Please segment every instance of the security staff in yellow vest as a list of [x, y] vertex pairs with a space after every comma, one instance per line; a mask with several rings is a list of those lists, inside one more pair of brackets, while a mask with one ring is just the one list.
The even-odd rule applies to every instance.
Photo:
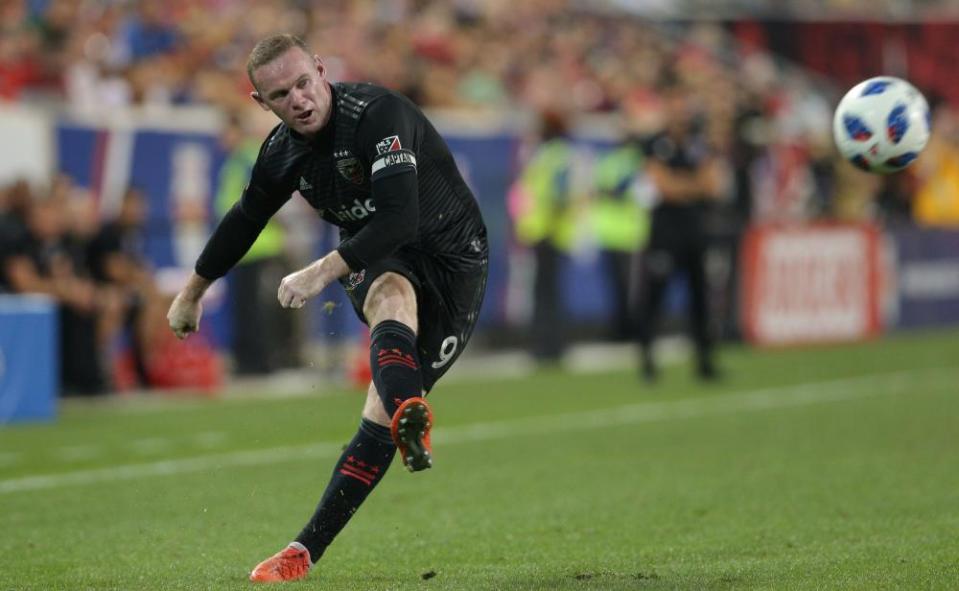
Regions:
[[560, 273], [563, 254], [571, 250], [575, 237], [573, 189], [571, 185], [573, 150], [568, 136], [566, 119], [558, 113], [546, 112], [541, 117], [540, 143], [522, 172], [519, 182], [521, 201], [514, 221], [517, 240], [533, 250], [535, 261], [532, 326], [530, 333], [533, 357], [542, 362], [558, 362], [565, 348], [566, 313], [563, 309]]
[[[231, 275], [230, 290], [232, 313], [232, 351], [236, 373], [242, 375], [266, 374], [283, 367], [299, 365], [299, 353], [293, 316], [275, 304], [276, 291], [275, 286], [288, 271], [288, 265], [284, 259], [285, 231], [279, 223], [272, 221], [267, 224], [245, 256], [239, 262]], [[221, 136], [221, 144], [227, 152], [227, 157], [219, 172], [218, 190], [215, 199], [215, 208], [218, 216], [223, 217], [243, 193], [260, 150], [260, 140], [244, 132], [239, 120], [230, 121]]]
[[646, 241], [649, 231], [649, 211], [641, 202], [641, 169], [643, 161], [642, 148], [634, 138], [628, 138], [596, 161], [594, 169], [595, 194], [590, 207], [590, 216], [603, 267], [609, 281], [613, 304], [609, 330], [610, 338], [621, 341], [637, 338], [635, 313], [630, 279], [634, 265], [633, 259]]
[[933, 128], [926, 151], [916, 164], [914, 171], [918, 175], [919, 185], [913, 201], [913, 214], [917, 223], [924, 226], [959, 227], [959, 112], [943, 102], [934, 105]]

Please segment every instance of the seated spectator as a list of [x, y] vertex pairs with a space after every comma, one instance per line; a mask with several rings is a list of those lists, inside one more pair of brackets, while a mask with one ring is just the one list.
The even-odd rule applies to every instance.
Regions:
[[5, 247], [0, 264], [5, 283], [12, 292], [46, 294], [58, 302], [60, 311], [60, 351], [62, 390], [64, 394], [88, 395], [103, 392], [105, 388], [100, 353], [96, 341], [96, 328], [99, 306], [95, 285], [75, 267], [67, 239], [64, 213], [57, 201], [49, 197], [31, 202], [26, 215], [26, 232], [17, 240]]
[[[23, 238], [26, 232], [26, 224], [25, 215], [27, 207], [32, 197], [29, 184], [21, 179], [14, 183], [0, 188], [0, 259], [5, 259], [8, 253], [12, 251]], [[12, 291], [12, 287], [7, 284], [4, 274], [0, 268], [0, 293]]]
[[142, 386], [150, 386], [147, 368], [147, 355], [157, 330], [164, 326], [167, 303], [157, 288], [144, 253], [145, 238], [146, 202], [141, 192], [134, 187], [125, 192], [117, 218], [103, 225], [87, 246], [86, 255], [92, 277], [106, 297], [114, 304], [104, 316], [100, 332], [101, 347], [110, 347], [124, 327], [130, 331], [130, 347], [136, 376]]

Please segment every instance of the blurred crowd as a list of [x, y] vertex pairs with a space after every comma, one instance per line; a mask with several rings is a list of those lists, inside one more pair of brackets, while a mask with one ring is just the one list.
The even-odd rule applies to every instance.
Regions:
[[27, 183], [19, 182], [0, 188], [0, 292], [45, 294], [58, 304], [61, 378], [63, 393], [79, 395], [95, 394], [114, 388], [116, 350], [122, 334], [130, 363], [131, 379], [145, 387], [150, 385], [146, 363], [146, 354], [162, 328], [167, 298], [160, 294], [143, 253], [146, 206], [143, 195], [134, 188], [127, 190], [115, 216], [101, 222], [93, 198], [65, 176], [58, 176], [46, 191], [36, 192]]
[[[244, 64], [255, 41], [278, 30], [298, 33], [325, 59], [331, 80], [369, 80], [396, 89], [428, 109], [454, 109], [462, 113], [524, 111], [588, 134], [591, 115], [605, 115], [620, 142], [644, 141], [661, 129], [670, 109], [664, 87], [681, 88], [689, 100], [686, 114], [710, 151], [721, 158], [721, 207], [725, 210], [726, 232], [734, 234], [752, 222], [791, 222], [821, 219], [868, 220], [891, 224], [959, 225], [959, 118], [955, 106], [932, 95], [934, 130], [930, 148], [907, 173], [886, 177], [864, 174], [838, 158], [831, 139], [832, 108], [843, 89], [798, 67], [779, 62], [766, 47], [719, 24], [642, 20], [627, 2], [576, 3], [565, 0], [345, 0], [262, 2], [251, 0], [0, 0], [0, 101], [45, 103], [81, 114], [101, 115], [125, 107], [160, 110], [178, 105], [204, 105], [226, 114], [229, 121], [245, 120], [251, 104]], [[91, 197], [62, 177], [44, 189], [18, 184], [0, 188], [3, 235], [3, 290], [48, 292], [63, 303], [66, 319], [103, 348], [124, 326], [135, 329], [133, 341], [149, 335], [162, 302], [131, 245], [115, 236], [135, 234], [136, 216], [101, 223]], [[92, 253], [108, 242], [127, 257], [122, 277], [99, 269]], [[91, 376], [68, 377], [65, 382], [79, 390], [100, 387]], [[603, 166], [626, 162], [641, 176], [644, 156], [641, 152]], [[829, 9], [849, 9], [858, 3], [836, 0]], [[123, 202], [136, 211], [135, 190]]]
[[[332, 80], [369, 80], [398, 90], [432, 109], [558, 111], [573, 115], [601, 113], [620, 115], [623, 129], [655, 127], [661, 106], [662, 78], [677, 74], [696, 101], [697, 113], [707, 121], [712, 142], [749, 176], [739, 180], [748, 214], [757, 220], [800, 220], [825, 216], [845, 219], [910, 218], [916, 179], [873, 179], [837, 162], [831, 139], [831, 106], [840, 93], [800, 69], [779, 65], [763, 47], [734, 41], [728, 30], [714, 24], [662, 25], [618, 11], [586, 10], [565, 0], [533, 0], [516, 4], [502, 0], [377, 0], [263, 3], [250, 0], [143, 0], [137, 1], [67, 0], [0, 0], [0, 99], [63, 102], [75, 112], [102, 113], [129, 105], [156, 108], [186, 104], [211, 105], [235, 116], [250, 106], [244, 65], [249, 48], [262, 36], [282, 29], [300, 34], [326, 60]], [[937, 121], [952, 135], [955, 113], [949, 105], [936, 102], [943, 114]], [[832, 10], [855, 9], [850, 2], [837, 2]]]

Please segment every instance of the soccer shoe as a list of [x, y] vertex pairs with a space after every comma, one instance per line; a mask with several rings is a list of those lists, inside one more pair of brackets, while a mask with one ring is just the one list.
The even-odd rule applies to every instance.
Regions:
[[421, 397], [414, 397], [404, 401], [397, 409], [392, 418], [391, 427], [392, 438], [398, 449], [404, 464], [410, 472], [414, 472], [431, 468], [432, 464], [430, 435], [433, 419], [431, 410], [425, 399]]
[[309, 552], [303, 545], [297, 542], [292, 542], [285, 548], [271, 557], [258, 564], [250, 574], [250, 582], [277, 582], [297, 580], [306, 577], [312, 565]]

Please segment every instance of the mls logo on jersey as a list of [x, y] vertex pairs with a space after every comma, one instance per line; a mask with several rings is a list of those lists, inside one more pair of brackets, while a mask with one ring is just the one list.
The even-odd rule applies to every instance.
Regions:
[[384, 138], [376, 144], [377, 154], [383, 154], [389, 152], [398, 151], [402, 149], [401, 143], [397, 135]]
[[363, 184], [364, 176], [363, 168], [358, 159], [346, 153], [349, 157], [337, 160], [336, 165], [337, 169], [342, 176], [349, 181], [355, 184]]

